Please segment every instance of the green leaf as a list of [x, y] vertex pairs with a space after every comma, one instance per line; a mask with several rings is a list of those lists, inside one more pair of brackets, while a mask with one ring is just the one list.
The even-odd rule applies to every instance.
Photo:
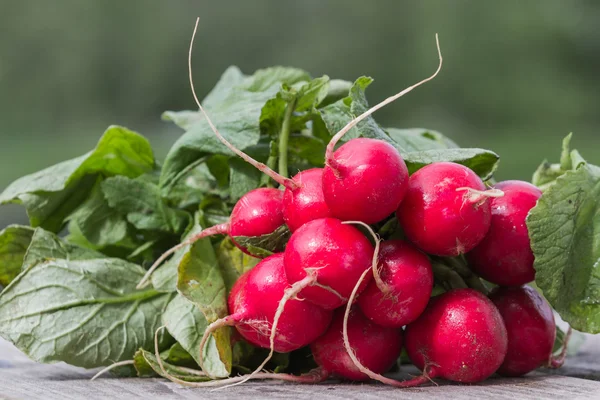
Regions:
[[230, 177], [230, 199], [232, 202], [236, 202], [244, 195], [250, 191], [259, 187], [262, 175], [262, 173], [253, 166], [239, 158], [230, 158], [229, 163], [231, 168]]
[[248, 252], [258, 257], [263, 258], [273, 254], [274, 253], [283, 251], [291, 234], [286, 225], [282, 225], [273, 232], [272, 233], [255, 237], [237, 236], [233, 238], [239, 245], [247, 249]]
[[337, 79], [333, 79], [329, 81], [327, 93], [325, 97], [318, 105], [320, 107], [324, 107], [337, 101], [347, 96], [353, 84], [353, 82]]
[[499, 159], [497, 154], [488, 150], [473, 148], [462, 148], [458, 149], [452, 149], [432, 150], [404, 153], [403, 156], [410, 174], [427, 165], [436, 162], [454, 162], [465, 166], [471, 169], [485, 181], [490, 178], [497, 167]]
[[[134, 355], [134, 365], [139, 377], [152, 377], [158, 375], [166, 378], [153, 352], [150, 352], [140, 348]], [[162, 363], [165, 370], [170, 375], [181, 380], [189, 382], [201, 382], [210, 380], [211, 379], [201, 374], [201, 370], [197, 370], [197, 373], [192, 373], [190, 369], [171, 364], [164, 359]]]
[[227, 315], [227, 307], [225, 286], [211, 242], [209, 238], [205, 238], [195, 242], [184, 255], [178, 267], [178, 277], [177, 288], [179, 292], [189, 300], [198, 306], [210, 323]]
[[[208, 95], [203, 104], [211, 119], [221, 134], [237, 148], [243, 150], [258, 143], [261, 132], [260, 125], [266, 122], [263, 116], [263, 107], [268, 112], [267, 102], [272, 99], [276, 99], [283, 83], [292, 84], [300, 80], [309, 80], [307, 74], [297, 69], [277, 67], [258, 71], [253, 76], [245, 77], [236, 69], [228, 69], [212, 92]], [[218, 140], [204, 119], [192, 119], [188, 110], [182, 115], [176, 112], [165, 112], [162, 117], [182, 125], [186, 131], [172, 147], [164, 162], [160, 181], [163, 188], [167, 188], [175, 182], [178, 176], [186, 167], [208, 154], [220, 154], [230, 156], [235, 155]]]
[[109, 207], [126, 216], [128, 222], [140, 230], [152, 230], [175, 234], [181, 233], [190, 222], [190, 217], [188, 213], [167, 206], [162, 198], [159, 187], [149, 182], [138, 179], [131, 179], [120, 176], [104, 180], [101, 185], [103, 193]]
[[226, 156], [225, 159], [225, 182], [221, 183], [209, 170], [211, 156], [204, 164], [204, 160], [200, 163], [184, 173], [178, 178], [165, 195], [165, 198], [175, 207], [183, 209], [201, 203], [204, 198], [209, 195], [215, 195], [219, 197], [226, 197], [230, 189], [227, 188], [229, 175], [229, 170]]
[[[151, 275], [151, 281], [153, 286], [157, 291], [164, 292], [173, 292], [177, 291], [178, 271], [178, 267], [185, 254], [189, 252], [190, 246], [188, 245], [178, 250], [161, 266]], [[182, 239], [181, 242], [185, 241], [194, 235], [202, 231], [202, 227], [199, 223], [200, 213], [198, 213], [194, 219], [194, 223]]]
[[419, 128], [407, 129], [387, 128], [386, 130], [389, 136], [397, 143], [397, 147], [402, 154], [410, 152], [413, 152], [429, 150], [435, 150], [455, 148], [460, 148], [457, 144], [440, 133], [436, 131]]
[[600, 168], [589, 164], [579, 164], [577, 169], [565, 172], [548, 188], [527, 217], [527, 224], [533, 252], [535, 257], [536, 283], [555, 310], [576, 330], [600, 334], [600, 202]]
[[36, 228], [32, 236], [31, 241], [23, 260], [23, 271], [34, 265], [38, 264], [51, 259], [78, 260], [90, 260], [104, 257], [103, 254], [91, 249], [81, 247], [66, 243], [53, 233], [40, 228]]
[[261, 92], [269, 90], [274, 85], [279, 85], [284, 84], [291, 86], [299, 82], [312, 80], [310, 76], [307, 72], [300, 69], [288, 67], [276, 66], [257, 70], [251, 77], [246, 77], [244, 81], [240, 86], [251, 92]]
[[58, 231], [61, 227], [64, 219], [84, 200], [96, 179], [93, 175], [99, 174], [105, 176], [123, 175], [134, 178], [154, 168], [154, 157], [149, 142], [142, 136], [125, 128], [117, 126], [111, 126], [105, 132], [94, 150], [84, 155], [21, 178], [9, 185], [0, 196], [0, 204], [15, 202], [25, 204], [31, 225], [35, 227], [40, 226], [53, 231]]
[[241, 275], [254, 267], [260, 260], [243, 252], [236, 246], [234, 244], [231, 238], [227, 237], [218, 244], [215, 250], [218, 261], [225, 284], [227, 288], [227, 292], [229, 292], [234, 284]]
[[[319, 110], [322, 119], [331, 136], [335, 135], [339, 131], [348, 123], [356, 117], [368, 110], [369, 108], [365, 93], [366, 88], [373, 82], [372, 78], [363, 76], [357, 79], [352, 86], [348, 96]], [[396, 146], [396, 144], [376, 122], [372, 116], [369, 116], [352, 128], [342, 139], [342, 141], [347, 141], [353, 138], [362, 137], [384, 140]]]
[[585, 161], [581, 156], [577, 150], [570, 150], [570, 142], [572, 138], [572, 134], [568, 134], [563, 140], [562, 145], [562, 150], [560, 158], [560, 163], [552, 164], [545, 159], [535, 172], [532, 179], [532, 183], [544, 190], [555, 181], [558, 177], [562, 175], [567, 171], [577, 169], [580, 165], [585, 163]]
[[289, 155], [290, 170], [300, 171], [314, 167], [323, 167], [326, 147], [327, 143], [316, 137], [303, 134], [292, 134], [289, 139], [288, 151]]
[[145, 272], [140, 266], [117, 259], [100, 259], [77, 261], [54, 259], [31, 266], [16, 278], [4, 291], [0, 297], [0, 335], [13, 343], [22, 351], [35, 361], [49, 363], [60, 361], [86, 368], [97, 367], [132, 358], [138, 348], [153, 348], [154, 331], [160, 326], [160, 317], [172, 295], [159, 293], [153, 289], [136, 292], [135, 287]]
[[17, 225], [10, 225], [0, 232], [0, 285], [7, 286], [21, 271], [21, 267], [28, 247], [31, 241], [34, 231], [32, 227]]
[[88, 242], [99, 248], [117, 244], [126, 239], [128, 232], [128, 226], [127, 221], [122, 213], [110, 206], [102, 191], [98, 182], [87, 200], [69, 217], [70, 221], [78, 227], [78, 229]]
[[[162, 317], [162, 321], [169, 332], [178, 342], [193, 358], [199, 364], [202, 356], [204, 361], [204, 367], [211, 375], [219, 377], [227, 377], [231, 372], [231, 350], [230, 343], [223, 340], [217, 342], [214, 337], [210, 338], [203, 353], [200, 348], [200, 342], [208, 324], [206, 319], [198, 307], [181, 295], [177, 295], [171, 300]], [[228, 338], [230, 328], [222, 329], [227, 334], [216, 337]], [[222, 353], [227, 355], [224, 360], [220, 357]]]
[[322, 77], [313, 79], [309, 82], [302, 85], [299, 89], [296, 98], [296, 102], [295, 111], [298, 112], [311, 110], [323, 101], [327, 97], [329, 86], [329, 76], [324, 76]]
[[[226, 287], [209, 237], [205, 238], [194, 243], [184, 255], [178, 267], [178, 275], [177, 288], [178, 292], [199, 308], [209, 324], [228, 315]], [[232, 357], [230, 339], [231, 328], [223, 327], [215, 331], [212, 335], [219, 354], [219, 359], [226, 367], [226, 371], [231, 371], [231, 363]], [[204, 348], [204, 354], [209, 354], [210, 347]]]
[[162, 353], [165, 354], [165, 360], [170, 363], [174, 365], [188, 367], [193, 368], [197, 368], [198, 364], [190, 354], [182, 347], [180, 343], [177, 342], [168, 349]]

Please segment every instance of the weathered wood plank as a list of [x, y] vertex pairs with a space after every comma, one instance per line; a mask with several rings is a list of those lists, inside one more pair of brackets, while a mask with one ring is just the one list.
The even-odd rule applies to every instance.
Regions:
[[[524, 378], [510, 379], [496, 377], [478, 385], [459, 385], [440, 382], [440, 386], [433, 386], [401, 390], [377, 384], [354, 384], [331, 382], [318, 385], [302, 385], [274, 382], [253, 382], [225, 390], [191, 389], [160, 379], [119, 379], [107, 377], [93, 382], [88, 381], [94, 372], [62, 364], [44, 365], [33, 363], [6, 342], [0, 340], [0, 399], [32, 399], [84, 399], [88, 400], [103, 399], [129, 400], [140, 397], [165, 400], [200, 399], [229, 399], [233, 398], [254, 399], [272, 398], [283, 399], [351, 399], [372, 400], [384, 398], [395, 399], [424, 399], [439, 398], [463, 400], [471, 400], [479, 398], [510, 399], [553, 399], [564, 397], [571, 399], [600, 399], [600, 382], [567, 376], [549, 375], [545, 370]], [[576, 374], [600, 380], [600, 338], [596, 337], [582, 349], [582, 355], [569, 359], [566, 368], [561, 370], [561, 374]]]

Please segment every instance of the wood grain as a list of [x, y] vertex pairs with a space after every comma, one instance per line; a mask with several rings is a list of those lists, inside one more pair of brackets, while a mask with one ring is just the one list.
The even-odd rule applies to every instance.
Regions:
[[[266, 398], [285, 399], [358, 399], [362, 400], [389, 399], [446, 399], [469, 400], [490, 398], [515, 400], [551, 399], [566, 398], [570, 400], [581, 399], [600, 399], [600, 336], [596, 336], [583, 347], [580, 355], [568, 359], [567, 364], [563, 369], [553, 372], [542, 370], [523, 378], [510, 379], [495, 377], [481, 384], [471, 385], [451, 384], [439, 381], [439, 385], [412, 389], [396, 389], [373, 383], [365, 384], [351, 384], [332, 381], [317, 385], [302, 385], [274, 382], [251, 382], [245, 385], [222, 390], [195, 389], [185, 388], [162, 379], [141, 379], [137, 378], [121, 379], [109, 377], [88, 381], [95, 372], [62, 364], [46, 365], [37, 364], [27, 359], [11, 345], [0, 339], [0, 399], [12, 400], [21, 399], [33, 400], [74, 399], [96, 400], [103, 399], [129, 400], [139, 398], [167, 400], [200, 399], [262, 399]], [[402, 379], [407, 375], [397, 377]]]

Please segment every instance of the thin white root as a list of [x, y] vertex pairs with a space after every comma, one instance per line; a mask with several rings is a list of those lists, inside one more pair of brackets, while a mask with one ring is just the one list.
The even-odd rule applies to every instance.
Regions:
[[369, 225], [361, 221], [344, 221], [343, 224], [357, 224], [362, 226], [368, 230], [375, 242], [375, 247], [373, 256], [372, 265], [373, 277], [379, 290], [385, 294], [389, 293], [390, 291], [389, 285], [386, 284], [381, 277], [378, 264], [378, 260], [380, 248], [381, 239], [373, 230]]
[[118, 367], [128, 365], [133, 365], [135, 361], [131, 360], [124, 360], [126, 361], [117, 362], [103, 369], [93, 376], [90, 380], [93, 381], [111, 370]]
[[562, 367], [566, 359], [568, 349], [568, 345], [572, 334], [572, 328], [569, 326], [568, 330], [565, 336], [563, 341], [563, 345], [560, 353], [555, 357], [552, 354], [547, 365], [548, 368], [556, 369]]
[[351, 121], [345, 126], [335, 135], [333, 137], [327, 146], [325, 159], [328, 166], [333, 160], [333, 154], [335, 146], [337, 143], [346, 133], [360, 122], [381, 108], [394, 101], [421, 85], [435, 78], [438, 74], [442, 67], [442, 63], [443, 61], [438, 36], [436, 33], [435, 37], [439, 60], [439, 64], [437, 70], [429, 77], [382, 101]]
[[305, 288], [313, 285], [317, 280], [317, 272], [311, 269], [306, 269], [307, 276], [301, 280], [295, 283], [290, 287], [286, 289], [284, 295], [280, 301], [273, 319], [273, 324], [271, 328], [270, 339], [270, 350], [268, 355], [262, 363], [250, 374], [246, 375], [244, 379], [236, 383], [224, 387], [224, 388], [236, 386], [256, 377], [272, 357], [274, 352], [274, 348], [277, 331], [277, 326], [286, 304], [289, 300], [294, 298], [298, 294]]
[[201, 104], [197, 96], [193, 82], [192, 63], [193, 46], [199, 22], [199, 16], [196, 21], [189, 48], [188, 59], [188, 63], [189, 81], [194, 99], [201, 112], [204, 116], [211, 129], [216, 136], [226, 147], [245, 161], [267, 175], [276, 182], [285, 187], [292, 190], [297, 188], [296, 183], [292, 180], [282, 176], [263, 163], [256, 160], [245, 153], [238, 149], [224, 137], [220, 133]]
[[[155, 351], [155, 355], [163, 376], [173, 382], [189, 387], [201, 388], [214, 387], [218, 388], [224, 385], [239, 383], [247, 381], [247, 375], [216, 380], [204, 382], [188, 382], [175, 377], [168, 373], [165, 368], [160, 355], [158, 343], [158, 334], [166, 326], [161, 326], [156, 331], [154, 337]], [[317, 368], [307, 374], [300, 376], [296, 376], [288, 374], [274, 373], [259, 373], [255, 374], [254, 378], [259, 379], [269, 379], [302, 383], [316, 383], [324, 381], [329, 376], [326, 371]], [[184, 369], [192, 374], [202, 376], [203, 373], [199, 371]]]
[[210, 227], [189, 238], [181, 243], [171, 248], [162, 254], [152, 265], [147, 271], [138, 284], [137, 283], [136, 289], [142, 289], [148, 286], [149, 282], [149, 279], [154, 271], [170, 256], [179, 250], [205, 237], [218, 234], [225, 234], [228, 232], [229, 224], [225, 223], [226, 224], [221, 224]]

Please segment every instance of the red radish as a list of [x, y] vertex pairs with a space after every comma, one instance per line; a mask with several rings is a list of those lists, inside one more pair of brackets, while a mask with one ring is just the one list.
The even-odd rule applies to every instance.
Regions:
[[535, 277], [535, 271], [533, 266], [534, 258], [531, 248], [526, 222], [527, 214], [536, 204], [542, 193], [538, 188], [527, 182], [514, 180], [497, 183], [494, 188], [504, 191], [504, 196], [490, 200], [492, 216], [490, 229], [484, 239], [471, 251], [467, 255], [470, 267], [483, 278], [493, 283], [504, 286], [518, 286], [533, 281]]
[[334, 152], [335, 146], [346, 133], [360, 122], [381, 108], [408, 93], [417, 87], [435, 78], [441, 69], [442, 65], [442, 57], [438, 39], [436, 34], [436, 43], [438, 52], [439, 62], [437, 70], [429, 77], [384, 100], [352, 120], [337, 133], [333, 136], [326, 149], [325, 162], [325, 169], [323, 173], [323, 188], [325, 199], [334, 216], [343, 220], [361, 221], [370, 224], [381, 221], [395, 211], [406, 193], [406, 182], [408, 178], [408, 172], [405, 164], [399, 152], [388, 143], [381, 140], [366, 138], [357, 138], [349, 141]]
[[506, 326], [508, 335], [508, 353], [497, 373], [506, 376], [520, 376], [551, 362], [556, 333], [554, 316], [551, 308], [539, 293], [528, 285], [521, 287], [501, 287], [494, 290], [490, 296], [493, 303], [497, 306]]
[[[352, 307], [347, 323], [347, 330], [350, 344], [354, 351], [356, 356], [364, 366], [377, 373], [384, 373], [392, 367], [400, 355], [402, 344], [402, 329], [383, 327], [375, 324], [365, 317], [358, 307]], [[335, 311], [332, 323], [327, 332], [311, 344], [311, 350], [317, 364], [325, 371], [342, 378], [359, 381], [368, 380], [369, 376], [363, 373], [356, 367], [345, 348], [342, 333], [345, 308], [341, 308]]]
[[228, 234], [236, 246], [246, 253], [252, 255], [247, 249], [235, 242], [235, 236], [259, 236], [271, 233], [284, 224], [282, 205], [283, 191], [271, 188], [260, 188], [248, 192], [238, 200], [232, 211], [229, 222], [210, 227], [190, 237], [181, 243], [168, 250], [159, 257], [146, 273], [136, 288], [141, 288], [145, 286], [148, 279], [154, 270], [167, 258], [178, 250], [203, 238], [220, 234]]
[[[300, 293], [301, 297], [326, 309], [334, 309], [346, 303], [362, 272], [368, 269], [371, 265], [374, 249], [368, 239], [356, 228], [333, 218], [323, 218], [308, 222], [294, 232], [287, 243], [284, 262], [287, 279], [291, 283], [296, 283], [306, 278], [309, 271], [313, 272], [317, 278], [317, 283], [305, 288]], [[368, 282], [366, 279], [361, 286], [359, 292], [365, 289]]]
[[[490, 300], [478, 291], [466, 288], [454, 290], [432, 298], [427, 308], [417, 320], [407, 326], [405, 332], [405, 344], [408, 355], [413, 363], [424, 372], [424, 376], [431, 378], [437, 377], [458, 382], [472, 383], [481, 381], [492, 375], [501, 365], [507, 352], [507, 331], [499, 311]], [[422, 384], [424, 380], [420, 377], [413, 380], [415, 385]], [[404, 386], [411, 386], [411, 381], [405, 381]]]
[[355, 220], [371, 224], [379, 222], [394, 212], [400, 204], [407, 190], [408, 178], [408, 170], [399, 152], [390, 144], [381, 140], [362, 138], [357, 138], [349, 141], [333, 153], [333, 146], [329, 146], [326, 156], [326, 164], [323, 174], [323, 191], [327, 204], [335, 217], [344, 220]]
[[365, 316], [377, 324], [382, 326], [399, 328], [415, 320], [423, 311], [427, 305], [433, 288], [433, 274], [431, 264], [427, 256], [408, 243], [401, 240], [390, 240], [381, 243], [378, 258], [378, 266], [380, 277], [379, 286], [377, 280], [372, 280], [364, 291], [358, 298], [358, 304]]
[[283, 219], [292, 233], [308, 221], [320, 218], [331, 217], [331, 212], [325, 201], [322, 188], [322, 184], [323, 168], [315, 168], [302, 171], [291, 179], [299, 186], [295, 189], [285, 190], [283, 201]]
[[[271, 348], [270, 339], [274, 340], [272, 350], [279, 352], [289, 352], [308, 345], [325, 332], [329, 325], [332, 317], [332, 313], [312, 303], [295, 299], [286, 300], [284, 310], [277, 319], [277, 326], [275, 326], [276, 315], [286, 291], [290, 286], [286, 278], [284, 270], [284, 258], [283, 253], [278, 253], [264, 259], [252, 269], [241, 276], [234, 285], [228, 299], [228, 303], [230, 315], [211, 324], [206, 330], [200, 346], [204, 347], [211, 333], [224, 326], [235, 326], [238, 332], [249, 342], [254, 345], [265, 348]], [[272, 328], [276, 330], [272, 337]]]
[[[399, 154], [392, 146], [373, 141], [370, 148], [377, 150], [362, 158], [366, 161], [370, 159], [371, 165], [355, 165], [347, 156], [334, 158], [333, 151], [337, 142], [351, 129], [361, 121], [379, 109], [390, 103], [424, 83], [434, 78], [440, 71], [442, 64], [442, 58], [437, 35], [436, 42], [439, 59], [439, 66], [433, 75], [412, 86], [411, 86], [379, 103], [351, 121], [333, 137], [327, 147], [326, 164], [335, 170], [335, 174], [343, 172], [341, 184], [335, 191], [335, 204], [339, 206], [345, 193], [352, 193], [352, 197], [347, 199], [361, 204], [361, 214], [366, 220], [370, 220], [368, 214], [376, 210], [373, 214], [385, 214], [381, 219], [392, 213], [399, 202], [404, 191], [404, 179], [406, 168]], [[285, 215], [290, 222], [292, 231], [299, 227], [299, 223], [327, 216], [325, 209], [329, 204], [324, 204], [324, 197], [319, 193], [317, 188], [302, 189], [302, 182], [296, 179], [290, 179], [274, 171], [266, 165], [254, 159], [234, 146], [220, 134], [201, 104], [195, 92], [191, 61], [195, 31], [190, 44], [188, 56], [188, 67], [190, 87], [195, 101], [214, 134], [230, 150], [284, 187], [289, 198], [286, 202]], [[360, 196], [373, 195], [382, 205], [364, 202]], [[365, 167], [367, 167], [368, 175], [380, 183], [373, 183], [361, 178], [364, 174]], [[280, 157], [280, 170], [287, 174], [286, 168], [281, 168], [287, 164]], [[304, 209], [319, 210], [317, 214], [303, 213]], [[393, 200], [388, 200], [390, 187], [394, 187]], [[371, 189], [378, 189], [376, 194], [371, 193]], [[306, 204], [307, 198], [315, 204]], [[293, 112], [293, 108], [289, 108], [289, 116]], [[388, 171], [391, 167], [396, 167], [395, 171]], [[289, 125], [285, 126], [289, 135]], [[296, 201], [295, 196], [303, 197]], [[286, 158], [286, 153], [279, 156]], [[378, 159], [385, 156], [386, 160]], [[280, 142], [285, 151], [285, 145]], [[312, 192], [311, 196], [304, 195]], [[376, 208], [369, 209], [369, 205]]]
[[502, 192], [496, 189], [487, 191], [481, 179], [470, 169], [462, 165], [450, 162], [438, 162], [427, 165], [416, 172], [409, 178], [409, 187], [406, 197], [398, 209], [397, 216], [408, 239], [421, 249], [431, 254], [442, 256], [456, 256], [470, 251], [484, 238], [490, 226], [491, 218], [491, 207], [489, 198], [493, 196], [501, 196]]

